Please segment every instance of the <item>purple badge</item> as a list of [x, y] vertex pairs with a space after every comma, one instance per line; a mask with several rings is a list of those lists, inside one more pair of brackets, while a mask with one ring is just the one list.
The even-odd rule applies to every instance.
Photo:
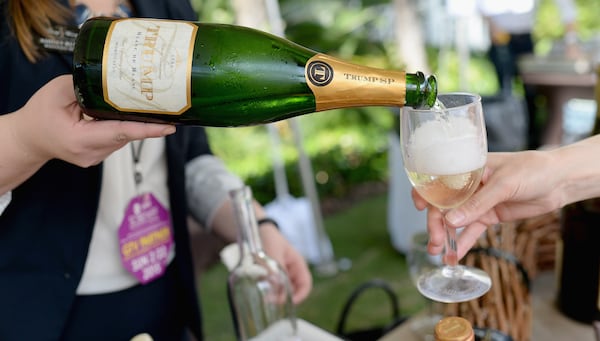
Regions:
[[131, 200], [126, 210], [124, 219], [118, 231], [120, 246], [121, 259], [125, 268], [138, 279], [140, 283], [145, 284], [163, 275], [166, 269], [168, 257], [173, 246], [173, 241], [170, 214], [151, 193], [146, 193], [135, 197]]

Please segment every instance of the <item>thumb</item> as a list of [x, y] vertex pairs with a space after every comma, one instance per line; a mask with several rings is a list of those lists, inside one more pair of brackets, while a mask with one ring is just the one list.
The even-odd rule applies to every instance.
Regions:
[[466, 226], [478, 220], [491, 210], [496, 203], [490, 200], [492, 196], [489, 194], [483, 193], [488, 191], [482, 190], [473, 195], [473, 196], [460, 206], [447, 212], [444, 217], [449, 226], [457, 228]]

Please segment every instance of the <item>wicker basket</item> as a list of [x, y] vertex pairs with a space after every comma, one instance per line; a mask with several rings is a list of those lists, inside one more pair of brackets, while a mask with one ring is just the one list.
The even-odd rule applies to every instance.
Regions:
[[507, 225], [507, 227], [513, 227], [516, 232], [516, 236], [512, 252], [521, 262], [529, 274], [530, 278], [535, 278], [540, 271], [551, 270], [555, 268], [557, 242], [560, 238], [560, 209], [553, 212]]
[[492, 278], [492, 288], [487, 294], [478, 299], [461, 303], [447, 304], [445, 315], [457, 315], [467, 318], [474, 326], [495, 329], [512, 337], [514, 341], [527, 341], [531, 340], [532, 316], [531, 298], [529, 291], [530, 282], [540, 271], [554, 268], [556, 242], [559, 237], [559, 211], [518, 222], [499, 225], [489, 228], [476, 245], [463, 260], [464, 264], [476, 266], [487, 272]]

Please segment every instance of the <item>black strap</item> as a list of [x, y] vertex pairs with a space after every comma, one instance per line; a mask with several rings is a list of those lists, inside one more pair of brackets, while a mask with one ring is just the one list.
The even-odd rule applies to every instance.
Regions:
[[359, 296], [368, 289], [374, 288], [383, 290], [388, 295], [392, 310], [392, 320], [390, 324], [381, 329], [383, 334], [390, 329], [403, 322], [405, 319], [400, 317], [400, 313], [397, 295], [396, 294], [388, 283], [381, 279], [372, 279], [362, 284], [353, 291], [344, 306], [338, 324], [336, 331], [337, 335], [342, 336], [348, 335], [346, 328], [346, 323], [352, 306]]
[[143, 177], [141, 171], [139, 167], [139, 163], [143, 146], [144, 140], [141, 140], [139, 145], [138, 146], [137, 151], [134, 147], [134, 143], [133, 140], [130, 144], [131, 152], [134, 165], [134, 179], [136, 186], [140, 185], [143, 179]]
[[268, 217], [265, 217], [257, 220], [257, 224], [260, 228], [260, 225], [267, 223], [271, 223], [272, 224], [279, 230], [280, 230], [279, 224], [273, 219]]
[[467, 253], [472, 254], [485, 254], [493, 257], [499, 259], [503, 259], [509, 263], [513, 263], [521, 274], [523, 283], [528, 291], [530, 290], [531, 282], [527, 271], [523, 265], [517, 257], [513, 254], [496, 248], [491, 248], [477, 247], [472, 249]]

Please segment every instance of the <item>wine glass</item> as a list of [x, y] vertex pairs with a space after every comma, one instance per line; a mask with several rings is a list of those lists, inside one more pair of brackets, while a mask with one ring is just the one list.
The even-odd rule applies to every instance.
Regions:
[[[438, 99], [431, 109], [403, 107], [400, 116], [400, 124], [401, 146], [405, 170], [412, 185], [419, 194], [432, 205], [443, 211], [459, 206], [468, 199], [479, 185], [487, 156], [487, 138], [480, 95], [465, 93], [448, 93], [438, 95]], [[444, 258], [445, 264], [420, 276], [417, 285], [418, 290], [426, 297], [436, 301], [447, 303], [468, 301], [484, 295], [491, 288], [491, 279], [485, 272], [479, 269], [458, 264], [456, 238], [456, 229], [445, 227], [446, 233], [445, 253]]]

